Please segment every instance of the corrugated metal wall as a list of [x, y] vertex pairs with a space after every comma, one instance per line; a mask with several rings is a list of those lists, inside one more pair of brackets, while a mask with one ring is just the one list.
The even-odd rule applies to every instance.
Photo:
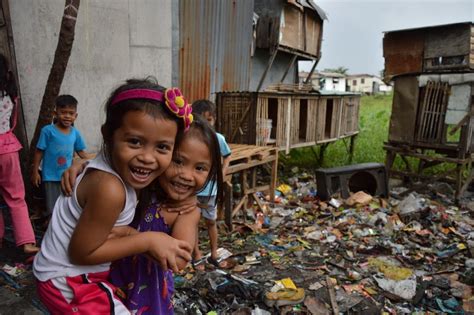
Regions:
[[179, 14], [180, 35], [179, 68], [179, 85], [189, 102], [202, 98], [214, 98], [214, 93], [226, 91], [247, 91], [249, 87], [251, 71], [251, 56], [253, 8], [254, 0], [181, 0]]

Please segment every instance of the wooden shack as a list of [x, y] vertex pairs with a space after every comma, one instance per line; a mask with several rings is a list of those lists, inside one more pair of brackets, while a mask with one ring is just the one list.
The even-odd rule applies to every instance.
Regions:
[[[386, 165], [390, 175], [416, 179], [440, 179], [455, 183], [457, 199], [473, 178], [472, 163], [474, 144], [474, 51], [469, 47], [474, 47], [473, 22], [453, 24], [385, 33], [384, 49], [386, 76], [394, 81], [394, 94], [388, 141], [384, 147], [387, 152]], [[398, 155], [406, 167], [402, 170], [393, 168], [394, 160]], [[434, 175], [430, 168], [445, 163], [445, 171]]]
[[[350, 153], [352, 152], [355, 136], [358, 132], [360, 96], [356, 93], [334, 92], [327, 94], [322, 91], [313, 91], [311, 84], [299, 84], [297, 61], [309, 60], [314, 62], [312, 70], [308, 74], [306, 81], [310, 78], [321, 56], [321, 46], [325, 13], [311, 0], [255, 0], [254, 11], [258, 17], [255, 29], [255, 50], [252, 57], [252, 76], [248, 91], [223, 91], [216, 93], [217, 117], [217, 127], [230, 142], [257, 145], [275, 144], [279, 149], [288, 152], [293, 148], [323, 144], [321, 152], [330, 143], [342, 138], [351, 137]], [[262, 137], [262, 122], [269, 122], [271, 119], [271, 131], [269, 139]]]
[[[265, 92], [229, 92], [217, 93], [217, 116], [218, 128], [230, 142], [256, 145], [275, 144], [281, 150], [288, 152], [293, 148], [325, 144], [344, 138], [350, 137], [353, 146], [353, 138], [358, 132], [360, 95], [351, 93], [327, 94], [307, 91], [296, 93], [277, 91]], [[262, 137], [259, 136], [259, 122], [271, 119], [271, 126], [270, 141], [263, 143]]]
[[249, 90], [257, 92], [277, 83], [283, 83], [290, 84], [298, 82], [297, 61], [302, 60], [315, 61], [311, 74], [321, 57], [321, 49], [323, 30], [323, 23], [326, 18], [325, 13], [312, 0], [255, 0], [254, 11], [258, 17], [255, 34], [255, 44], [256, 50], [252, 59], [252, 76]]
[[439, 72], [468, 72], [474, 70], [474, 27], [472, 22], [460, 23], [386, 32], [383, 39], [383, 46], [385, 62], [385, 79], [387, 81], [396, 76], [404, 74], [425, 73], [430, 72], [434, 73]]

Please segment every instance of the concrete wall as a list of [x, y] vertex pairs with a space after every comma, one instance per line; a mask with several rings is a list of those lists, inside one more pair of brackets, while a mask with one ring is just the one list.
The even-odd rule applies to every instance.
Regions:
[[[357, 77], [353, 76], [347, 78], [347, 83], [350, 92], [356, 92], [372, 94], [381, 92], [386, 93], [392, 91], [392, 87], [385, 84], [380, 78], [376, 77], [365, 76]], [[356, 85], [354, 85], [354, 81], [357, 81]], [[362, 83], [362, 79], [364, 79], [364, 83]]]
[[[89, 152], [97, 151], [101, 143], [100, 126], [104, 119], [103, 105], [112, 88], [127, 78], [154, 75], [160, 84], [167, 86], [171, 85], [172, 43], [171, 25], [172, 21], [172, 0], [83, 0], [80, 5], [74, 44], [60, 93], [74, 95], [79, 101], [77, 127], [85, 138]], [[64, 7], [65, 0], [11, 0], [10, 4], [13, 34], [18, 67], [22, 101], [24, 108], [27, 133], [30, 141], [33, 134], [44, 90], [54, 56]]]

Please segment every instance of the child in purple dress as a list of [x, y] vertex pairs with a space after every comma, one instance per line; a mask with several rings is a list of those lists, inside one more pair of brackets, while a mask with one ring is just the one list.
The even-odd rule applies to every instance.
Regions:
[[[177, 239], [187, 241], [190, 245], [194, 246], [200, 215], [199, 208], [187, 213], [169, 212], [162, 205], [173, 208], [178, 208], [195, 200], [197, 194], [210, 181], [217, 182], [220, 199], [222, 178], [219, 145], [215, 133], [203, 119], [196, 117], [188, 131], [183, 134], [181, 139], [177, 139], [174, 155], [171, 165], [158, 179], [157, 192], [148, 191], [149, 198], [142, 194], [140, 204], [147, 206], [144, 211], [137, 210], [135, 218], [128, 233], [138, 233], [147, 231], [162, 232], [170, 235]], [[163, 270], [156, 262], [145, 255], [134, 255], [115, 262], [112, 267], [111, 274], [111, 282], [119, 287], [124, 295], [126, 307], [134, 314], [173, 314], [172, 297], [174, 290], [172, 270]], [[180, 269], [186, 267], [187, 261], [178, 259], [177, 264]]]

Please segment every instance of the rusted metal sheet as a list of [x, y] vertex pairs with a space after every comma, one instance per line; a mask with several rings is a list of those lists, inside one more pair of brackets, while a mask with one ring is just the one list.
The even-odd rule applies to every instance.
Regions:
[[454, 23], [453, 24], [441, 25], [419, 28], [386, 32], [383, 41], [383, 46], [385, 61], [385, 79], [388, 80], [395, 76], [405, 74], [414, 74], [424, 72], [447, 72], [455, 70], [470, 70], [474, 69], [474, 45], [473, 22]]
[[181, 0], [179, 14], [180, 22], [180, 43], [179, 60], [180, 86], [189, 101], [204, 98], [211, 98], [214, 93], [228, 91], [245, 91], [249, 89], [251, 70], [251, 56], [253, 9], [254, 1], [222, 0], [217, 1], [205, 0]]
[[422, 72], [423, 62], [424, 36], [423, 31], [413, 31], [409, 32], [404, 32], [386, 33], [383, 39], [383, 47], [385, 62], [385, 75], [387, 79], [397, 75], [409, 73], [417, 73]]

